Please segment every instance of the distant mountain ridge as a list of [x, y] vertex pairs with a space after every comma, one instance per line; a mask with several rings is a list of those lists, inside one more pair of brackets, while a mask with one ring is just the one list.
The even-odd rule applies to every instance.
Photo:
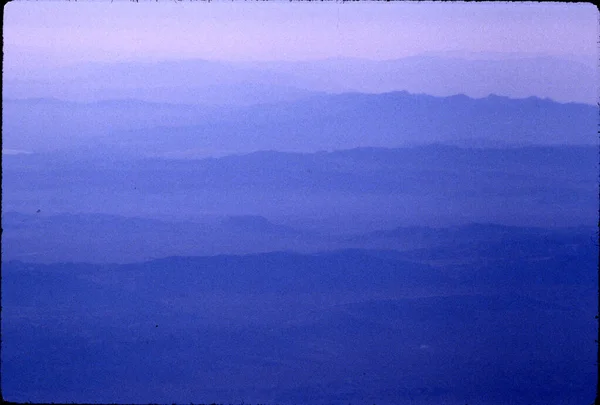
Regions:
[[[597, 145], [597, 108], [586, 104], [570, 103], [563, 104], [534, 97], [515, 99], [493, 95], [478, 99], [460, 95], [440, 97], [398, 91], [378, 94], [348, 93], [329, 95], [314, 95], [298, 100], [242, 107], [208, 107], [114, 100], [109, 102], [85, 103], [60, 102], [55, 100], [6, 100], [3, 106], [3, 142], [7, 149], [39, 151], [68, 149], [73, 151], [98, 150], [102, 153], [127, 153], [133, 157], [148, 156], [207, 156], [267, 150], [306, 152], [364, 147], [396, 147], [418, 144], [439, 143], [487, 146], [508, 146], [574, 144]], [[40, 119], [28, 120], [32, 115]]]
[[30, 73], [30, 77], [14, 69], [7, 69], [4, 75], [4, 96], [11, 98], [40, 97], [51, 96], [76, 100], [94, 100], [110, 98], [140, 98], [150, 101], [231, 105], [248, 105], [261, 102], [291, 100], [310, 92], [337, 93], [351, 91], [374, 93], [404, 90], [441, 96], [463, 93], [473, 97], [483, 97], [491, 93], [520, 98], [533, 95], [565, 102], [576, 101], [594, 105], [598, 99], [598, 69], [593, 55], [587, 58], [560, 57], [547, 55], [492, 53], [441, 53], [437, 52], [381, 61], [353, 58], [335, 58], [320, 60], [289, 62], [230, 62], [195, 59], [155, 62], [87, 63], [46, 71], [42, 74]]

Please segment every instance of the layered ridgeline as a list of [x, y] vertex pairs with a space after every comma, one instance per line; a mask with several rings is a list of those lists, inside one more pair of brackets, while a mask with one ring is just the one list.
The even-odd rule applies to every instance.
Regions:
[[185, 255], [262, 252], [276, 250], [312, 251], [331, 248], [371, 246], [351, 238], [359, 234], [402, 226], [431, 226], [460, 225], [474, 222], [550, 227], [592, 225], [597, 222], [597, 148], [590, 146], [566, 146], [495, 149], [478, 149], [439, 145], [396, 149], [371, 148], [309, 154], [269, 152], [197, 160], [145, 159], [128, 160], [91, 158], [81, 154], [68, 157], [39, 154], [5, 155], [3, 161], [3, 258], [35, 260], [134, 261], [171, 255]]
[[3, 261], [3, 390], [8, 399], [23, 402], [160, 402], [317, 404], [374, 403], [380, 404], [415, 403], [556, 404], [589, 402], [595, 393], [595, 330], [597, 241], [589, 230], [575, 229], [551, 230], [474, 224], [468, 227], [441, 229], [397, 229], [383, 236], [410, 239], [423, 247], [402, 252], [386, 250], [345, 250], [311, 254], [284, 252], [237, 256], [173, 257], [126, 265], [57, 263], [48, 265]]
[[196, 157], [244, 153], [261, 150], [296, 151], [309, 152], [360, 147], [395, 147], [436, 142], [482, 147], [489, 146], [544, 144], [597, 144], [597, 109], [592, 105], [571, 103], [563, 104], [540, 98], [513, 99], [492, 95], [478, 100], [464, 96], [437, 97], [399, 92], [377, 94], [352, 93], [308, 96], [299, 100], [240, 107], [166, 104], [129, 100], [83, 103], [67, 102], [51, 99], [3, 100], [3, 149], [37, 152], [64, 150], [79, 153], [83, 150], [104, 154], [108, 151], [129, 156]]
[[[511, 72], [508, 64], [471, 61], [465, 71], [456, 59], [448, 70], [434, 57], [370, 65], [346, 61], [347, 88], [338, 83], [339, 60], [314, 65], [272, 64], [227, 66], [199, 63], [149, 65], [136, 76], [130, 66], [84, 67], [67, 80], [48, 80], [53, 86], [8, 77], [4, 95], [16, 99], [3, 102], [2, 285], [2, 385], [4, 398], [19, 402], [341, 403], [555, 404], [591, 402], [594, 392], [598, 194], [597, 109], [589, 104], [563, 103], [534, 97], [518, 99], [476, 93], [490, 86], [515, 97], [540, 93], [510, 81], [515, 77], [541, 89], [522, 60], [513, 66], [520, 74], [485, 83], [489, 70]], [[427, 80], [414, 72], [427, 67], [435, 79], [459, 85], [472, 97], [385, 92], [397, 88], [426, 93]], [[546, 66], [545, 77], [588, 74], [575, 62], [539, 60], [526, 66]], [[589, 101], [588, 88], [569, 91], [546, 84], [566, 82], [549, 80], [542, 84], [560, 101]], [[76, 92], [84, 81], [90, 94], [115, 100], [101, 101]], [[470, 78], [486, 85], [477, 90], [465, 82]], [[171, 83], [173, 65], [183, 72]]]

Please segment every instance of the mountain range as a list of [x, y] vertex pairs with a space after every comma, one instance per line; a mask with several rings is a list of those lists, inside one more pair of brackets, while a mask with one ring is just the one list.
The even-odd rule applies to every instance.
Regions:
[[403, 58], [377, 61], [353, 58], [333, 58], [322, 60], [290, 62], [231, 62], [194, 59], [177, 61], [102, 63], [81, 63], [76, 65], [25, 72], [7, 65], [4, 72], [3, 97], [8, 98], [55, 97], [76, 101], [91, 101], [129, 98], [160, 102], [212, 105], [247, 105], [298, 99], [308, 92], [342, 93], [347, 92], [378, 93], [402, 90], [444, 97], [462, 93], [472, 97], [481, 98], [493, 93], [514, 98], [534, 96], [560, 101], [593, 104], [597, 103], [598, 73], [595, 57], [578, 58], [528, 54], [456, 53], [430, 53]]
[[437, 97], [403, 92], [376, 94], [351, 93], [328, 95], [316, 95], [298, 100], [242, 107], [203, 107], [196, 105], [175, 105], [128, 100], [90, 103], [78, 103], [44, 99], [3, 100], [3, 148], [33, 152], [64, 151], [75, 153], [119, 154], [134, 157], [152, 156], [173, 157], [196, 157], [219, 156], [265, 150], [308, 152], [366, 147], [381, 147], [392, 148], [409, 145], [441, 143], [480, 147], [573, 144], [597, 145], [597, 109], [589, 105], [572, 103], [564, 104], [539, 98], [515, 99], [491, 95], [481, 99], [473, 99], [466, 96]]
[[3, 70], [2, 209], [2, 395], [14, 402], [346, 404], [508, 404], [557, 405], [592, 403], [596, 378], [598, 283], [598, 128], [596, 60], [564, 56], [448, 52], [383, 61], [338, 58], [300, 62], [222, 62], [201, 60], [80, 64], [68, 67], [20, 71], [9, 63]]

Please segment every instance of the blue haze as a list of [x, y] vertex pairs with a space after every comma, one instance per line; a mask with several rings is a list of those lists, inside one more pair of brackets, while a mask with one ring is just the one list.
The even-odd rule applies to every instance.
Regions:
[[[50, 72], [48, 78], [8, 78], [3, 95], [2, 213], [2, 388], [5, 399], [19, 402], [353, 404], [578, 404], [593, 401], [596, 370], [598, 231], [598, 151], [596, 94], [579, 80], [595, 80], [597, 73], [578, 62], [547, 58], [486, 61], [433, 56], [374, 62], [341, 58], [317, 62], [189, 62], [85, 64], [74, 70]], [[533, 77], [543, 66], [552, 85]], [[342, 67], [349, 72], [344, 81], [336, 82]], [[559, 85], [577, 77], [572, 87]], [[418, 73], [425, 68], [435, 80]], [[519, 82], [512, 73], [523, 72]]]

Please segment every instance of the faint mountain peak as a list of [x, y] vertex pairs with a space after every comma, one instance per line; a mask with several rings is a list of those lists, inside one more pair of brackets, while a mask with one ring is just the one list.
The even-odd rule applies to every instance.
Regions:
[[60, 105], [69, 104], [73, 105], [78, 103], [68, 101], [53, 97], [36, 97], [14, 98], [4, 98], [3, 96], [2, 102], [5, 103], [29, 104], [46, 105]]

